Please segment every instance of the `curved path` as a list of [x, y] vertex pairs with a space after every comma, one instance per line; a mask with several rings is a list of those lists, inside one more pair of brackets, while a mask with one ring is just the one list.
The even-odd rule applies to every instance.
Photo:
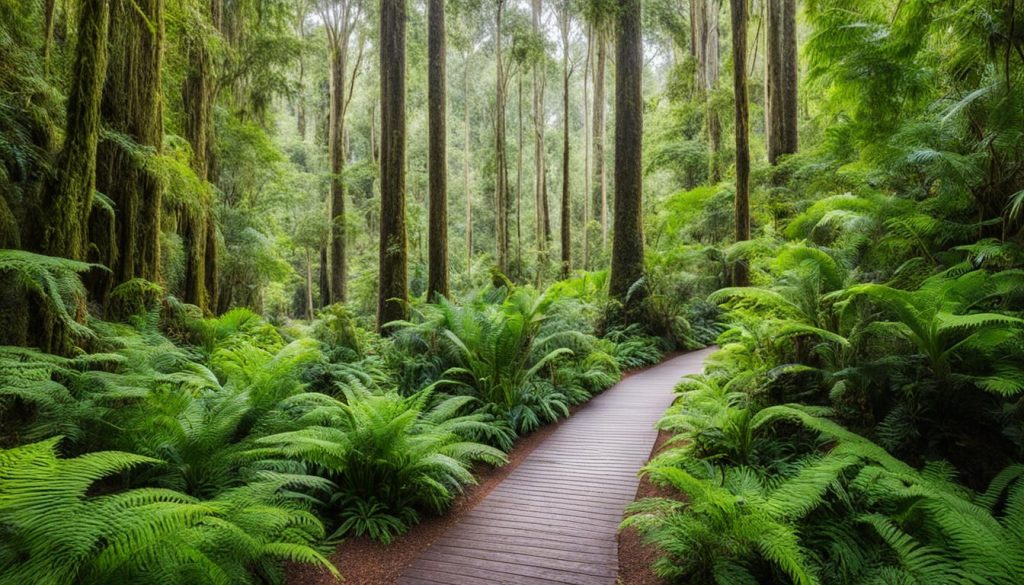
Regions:
[[438, 540], [420, 554], [397, 582], [401, 585], [530, 585], [537, 584], [614, 585], [618, 573], [617, 531], [625, 506], [633, 501], [638, 485], [637, 471], [646, 463], [658, 435], [654, 425], [673, 400], [673, 388], [682, 376], [700, 372], [711, 349], [684, 354], [629, 376], [589, 402], [540, 445], [493, 491]]

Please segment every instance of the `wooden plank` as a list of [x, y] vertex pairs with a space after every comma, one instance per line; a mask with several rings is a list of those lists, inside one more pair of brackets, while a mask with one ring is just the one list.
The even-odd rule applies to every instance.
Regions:
[[438, 541], [420, 553], [397, 583], [404, 585], [614, 585], [618, 566], [616, 533], [626, 505], [633, 500], [639, 481], [637, 474], [646, 461], [658, 433], [654, 425], [671, 402], [673, 387], [682, 376], [701, 371], [708, 349], [679, 356], [628, 378], [594, 398], [531, 453], [524, 462], [472, 510], [463, 515]]

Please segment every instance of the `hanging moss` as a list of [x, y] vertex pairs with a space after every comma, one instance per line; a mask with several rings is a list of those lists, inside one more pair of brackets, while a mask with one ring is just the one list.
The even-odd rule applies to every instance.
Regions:
[[134, 278], [119, 285], [112, 290], [109, 296], [107, 317], [113, 320], [122, 321], [135, 317], [144, 316], [160, 307], [161, 300], [164, 296], [164, 289], [159, 285], [141, 278]]
[[[161, 152], [163, 135], [160, 75], [164, 34], [163, 23], [163, 0], [113, 0], [111, 4], [111, 26], [109, 35], [110, 69], [103, 92], [102, 116], [110, 132], [105, 132], [99, 146], [99, 162], [96, 170], [97, 188], [111, 199], [117, 215], [114, 222], [115, 244], [108, 249], [98, 246], [99, 260], [111, 268], [113, 284], [123, 283], [137, 277], [156, 282], [159, 276], [160, 218], [164, 185], [155, 156]], [[102, 215], [89, 227], [99, 233], [99, 240], [106, 241]], [[100, 286], [92, 291], [99, 302], [105, 303], [110, 286]]]
[[40, 247], [49, 254], [79, 260], [86, 258], [86, 223], [92, 204], [100, 122], [100, 107], [103, 85], [107, 69], [107, 45], [110, 8], [108, 0], [82, 0], [80, 9], [78, 38], [67, 105], [67, 120], [64, 144], [58, 158], [56, 167], [60, 171], [44, 186], [42, 212], [45, 226]]

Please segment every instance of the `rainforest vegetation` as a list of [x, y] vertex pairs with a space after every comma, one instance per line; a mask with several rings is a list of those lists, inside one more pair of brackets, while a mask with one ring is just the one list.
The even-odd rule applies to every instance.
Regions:
[[390, 543], [426, 516], [443, 514], [483, 467], [502, 465], [518, 440], [669, 352], [718, 344], [704, 375], [684, 379], [659, 427], [673, 438], [641, 472], [663, 495], [633, 503], [623, 524], [659, 551], [654, 570], [666, 583], [1015, 584], [1024, 577], [1024, 5], [1000, 0], [0, 0], [0, 585], [280, 583], [297, 563], [344, 576], [346, 564], [327, 560], [339, 540], [361, 536]]

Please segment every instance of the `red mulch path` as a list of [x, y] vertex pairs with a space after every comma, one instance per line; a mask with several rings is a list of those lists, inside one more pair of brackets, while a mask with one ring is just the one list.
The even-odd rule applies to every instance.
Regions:
[[[617, 582], [620, 585], [664, 585], [664, 581], [658, 578], [650, 568], [659, 556], [656, 548], [643, 542], [641, 537], [633, 528], [619, 532], [618, 542], [619, 574]], [[647, 497], [678, 497], [678, 493], [668, 488], [660, 488], [652, 484], [647, 478], [643, 476], [638, 487], [636, 498], [638, 500]], [[672, 435], [669, 431], [660, 431], [652, 452], [651, 458], [658, 454]]]

